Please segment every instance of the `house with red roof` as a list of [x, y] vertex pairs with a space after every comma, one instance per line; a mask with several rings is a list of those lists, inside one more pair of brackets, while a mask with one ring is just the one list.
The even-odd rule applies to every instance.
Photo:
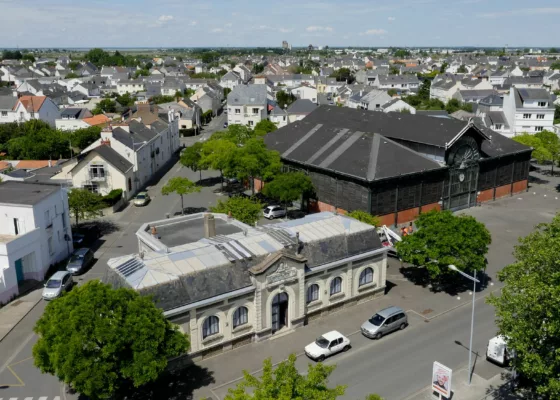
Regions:
[[26, 122], [35, 119], [39, 119], [48, 123], [54, 127], [55, 125], [55, 120], [61, 116], [60, 112], [57, 106], [49, 97], [43, 96], [32, 96], [26, 95], [19, 98], [13, 109], [16, 122]]

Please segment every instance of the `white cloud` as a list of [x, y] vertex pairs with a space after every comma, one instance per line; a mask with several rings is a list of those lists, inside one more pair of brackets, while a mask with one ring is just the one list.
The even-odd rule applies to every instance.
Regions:
[[484, 18], [495, 18], [508, 16], [521, 15], [530, 15], [553, 14], [560, 14], [560, 7], [550, 7], [548, 8], [532, 8], [518, 9], [503, 11], [487, 13], [478, 14], [479, 17]]
[[164, 23], [170, 21], [174, 19], [174, 17], [170, 15], [162, 15], [158, 18], [158, 22]]
[[225, 24], [225, 27], [231, 28], [232, 27], [232, 23], [229, 23]]
[[333, 28], [328, 26], [308, 26], [306, 29], [306, 31], [311, 32], [321, 32], [323, 31], [328, 32], [332, 32], [333, 30]]
[[392, 21], [391, 22], [396, 20], [396, 18], [394, 17], [388, 17], [388, 21]]
[[191, 27], [192, 26], [196, 26], [198, 23], [198, 21], [194, 20], [190, 22]]
[[215, 28], [210, 31], [213, 33], [219, 33], [223, 32], [223, 29], [221, 28]]
[[387, 33], [387, 31], [383, 29], [370, 29], [361, 34], [364, 35], [383, 35]]

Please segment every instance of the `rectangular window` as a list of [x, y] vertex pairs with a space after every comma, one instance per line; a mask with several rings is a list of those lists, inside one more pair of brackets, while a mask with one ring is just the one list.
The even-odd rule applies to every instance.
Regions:
[[8, 116], [8, 112], [6, 111], [2, 111], [1, 114], [2, 117], [6, 117]]
[[541, 107], [545, 107], [547, 106], [547, 102], [538, 102], [538, 106]]
[[89, 191], [93, 193], [98, 193], [98, 185], [96, 184], [92, 184], [90, 185], [84, 185], [83, 187], [84, 189]]
[[35, 118], [35, 113], [34, 112], [30, 112], [30, 118]]
[[536, 117], [538, 119], [544, 119], [545, 115], [543, 114], [537, 114]]
[[235, 114], [240, 114], [241, 110], [238, 108], [235, 109]]
[[253, 114], [258, 114], [259, 113], [259, 109], [257, 108], [253, 108], [252, 110]]
[[544, 127], [542, 126], [536, 126], [535, 129], [536, 132], [540, 132], [543, 131]]
[[250, 120], [249, 122], [248, 120], [248, 125], [251, 126], [255, 125], [254, 124], [254, 121]]
[[49, 254], [52, 255], [54, 254], [54, 250], [52, 240], [52, 236], [48, 238], [48, 246]]
[[530, 114], [523, 114], [523, 119], [530, 119], [532, 115]]
[[495, 124], [495, 129], [497, 130], [501, 130], [502, 128], [502, 124]]
[[20, 231], [20, 227], [19, 220], [18, 218], [13, 218], [14, 228], [15, 235], [19, 235]]
[[66, 216], [64, 211], [61, 215], [62, 219], [62, 225], [65, 230], [66, 227]]
[[90, 168], [90, 177], [93, 178], [104, 178], [105, 176], [104, 166], [102, 165], [91, 165]]
[[50, 214], [50, 210], [46, 210], [44, 214], [45, 222], [45, 226], [48, 227], [51, 225]]

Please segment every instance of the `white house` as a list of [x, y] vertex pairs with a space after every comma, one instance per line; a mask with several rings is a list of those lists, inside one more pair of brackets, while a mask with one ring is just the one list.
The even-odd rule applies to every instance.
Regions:
[[382, 111], [386, 113], [391, 112], [403, 112], [403, 110], [407, 110], [410, 114], [416, 114], [416, 109], [412, 106], [402, 100], [403, 99], [397, 98], [393, 98], [393, 99], [386, 103], [382, 105], [381, 106]]
[[84, 121], [85, 118], [89, 118], [93, 116], [89, 110], [85, 108], [66, 108], [61, 111], [60, 118], [55, 120], [55, 125], [56, 129], [67, 131], [73, 131], [79, 129], [91, 127], [88, 123]]
[[67, 193], [58, 184], [44, 184], [9, 181], [0, 184], [0, 303], [5, 303], [19, 293], [19, 286], [25, 280], [42, 281], [50, 266], [68, 257], [73, 251]]
[[238, 85], [227, 95], [228, 124], [237, 124], [246, 125], [252, 127], [262, 120], [267, 119], [267, 85]]
[[420, 82], [416, 75], [407, 74], [403, 75], [389, 75], [385, 76], [381, 75], [371, 85], [382, 90], [388, 90], [392, 89], [397, 91], [397, 93], [406, 93], [410, 91], [417, 91], [419, 87]]
[[310, 86], [298, 86], [298, 87], [291, 89], [290, 92], [298, 98], [304, 100], [309, 100], [314, 103], [317, 104], [317, 88]]
[[49, 97], [43, 96], [21, 96], [13, 110], [15, 113], [17, 122], [25, 122], [34, 119], [39, 119], [46, 122], [54, 128], [56, 119], [60, 118], [60, 112], [57, 106]]
[[281, 107], [277, 105], [271, 112], [269, 116], [269, 120], [274, 123], [275, 123], [278, 128], [285, 127], [288, 123], [288, 115], [287, 111], [282, 109]]
[[230, 71], [224, 75], [220, 80], [220, 84], [223, 88], [227, 88], [232, 89], [237, 86], [243, 83], [243, 81], [239, 75], [239, 74], [233, 71]]
[[107, 195], [111, 190], [118, 189], [123, 190], [123, 199], [130, 199], [135, 193], [133, 189], [134, 175], [133, 164], [122, 156], [116, 151], [110, 147], [110, 142], [100, 145], [86, 152], [59, 165], [62, 171], [50, 179], [57, 181], [63, 181], [71, 185], [75, 188], [82, 188], [103, 195]]
[[503, 105], [503, 111], [511, 130], [511, 135], [525, 132], [530, 133], [536, 133], [545, 130], [554, 131], [554, 115], [555, 109], [551, 95], [544, 89], [533, 89], [512, 87], [509, 94], [504, 96]]
[[145, 83], [141, 80], [138, 79], [134, 80], [123, 80], [119, 81], [116, 85], [118, 94], [123, 95], [127, 93], [132, 93], [141, 92], [145, 90]]
[[245, 83], [249, 81], [250, 80], [252, 76], [251, 72], [245, 65], [241, 64], [240, 64], [235, 67], [234, 67], [233, 71], [237, 73]]
[[14, 96], [10, 95], [0, 95], [0, 123], [9, 123], [17, 121], [17, 115], [14, 109], [18, 102], [18, 98]]
[[381, 110], [381, 107], [392, 100], [392, 96], [388, 95], [386, 91], [380, 90], [374, 90], [376, 89], [370, 91], [365, 94], [360, 98], [358, 108], [366, 110]]

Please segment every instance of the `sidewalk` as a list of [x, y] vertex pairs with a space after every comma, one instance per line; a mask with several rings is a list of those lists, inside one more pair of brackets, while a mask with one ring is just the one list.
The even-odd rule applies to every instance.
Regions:
[[0, 343], [25, 316], [41, 301], [42, 295], [42, 288], [38, 288], [16, 299], [0, 309]]

